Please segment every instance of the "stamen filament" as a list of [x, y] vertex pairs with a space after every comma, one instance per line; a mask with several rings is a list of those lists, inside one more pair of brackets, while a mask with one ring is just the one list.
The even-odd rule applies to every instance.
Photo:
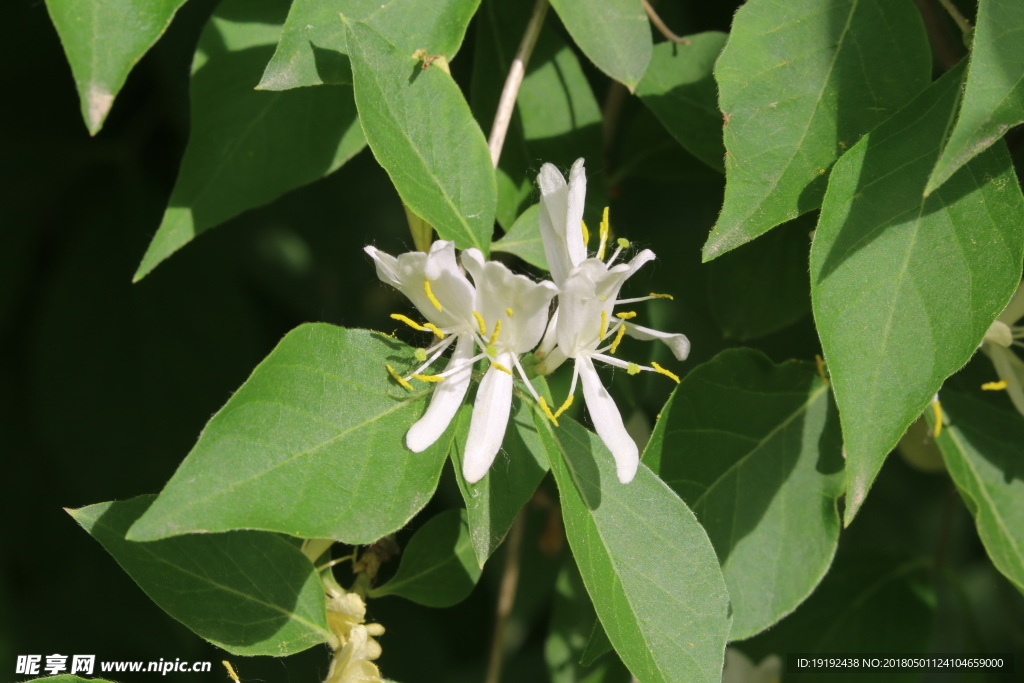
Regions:
[[407, 381], [398, 374], [391, 365], [387, 364], [385, 366], [387, 370], [390, 374], [401, 386], [410, 391], [414, 391], [414, 387]]
[[514, 367], [518, 370], [523, 381], [532, 397], [539, 402], [540, 397], [530, 382], [522, 365], [517, 355], [513, 354], [512, 359], [513, 359]]
[[425, 293], [428, 298], [438, 311], [443, 311], [442, 306], [432, 292], [430, 285], [430, 281], [425, 279], [424, 282], [424, 289]]
[[981, 385], [981, 389], [984, 390], [994, 391], [1006, 389], [1008, 385], [1008, 381], [1004, 379], [998, 381], [988, 382]]
[[674, 380], [677, 384], [681, 383], [679, 377], [675, 374], [664, 368], [657, 363], [652, 361], [651, 365], [655, 372], [666, 376]]
[[476, 320], [478, 324], [479, 329], [481, 336], [486, 335], [486, 328], [484, 320], [481, 314], [477, 311], [473, 309], [472, 313]]
[[615, 354], [618, 347], [625, 334], [626, 330], [626, 325], [620, 325], [612, 344], [609, 349], [609, 354]]
[[431, 354], [420, 367], [415, 370], [413, 374], [418, 374], [431, 365], [451, 344], [457, 337], [455, 336], [451, 336], [426, 351], [427, 354]]

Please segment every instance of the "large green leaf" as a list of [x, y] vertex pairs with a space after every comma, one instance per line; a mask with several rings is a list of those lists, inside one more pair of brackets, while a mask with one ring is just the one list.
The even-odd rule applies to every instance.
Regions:
[[439, 66], [422, 69], [424, 63], [392, 45], [370, 27], [358, 21], [348, 21], [348, 47], [353, 71], [355, 96], [366, 138], [377, 160], [388, 173], [404, 203], [414, 212], [433, 226], [442, 239], [453, 240], [459, 248], [478, 247], [486, 256], [492, 238], [496, 197], [495, 178], [487, 143], [460, 90], [447, 71]]
[[344, 24], [339, 15], [363, 22], [371, 26], [401, 51], [411, 55], [416, 49], [425, 49], [431, 55], [440, 54], [451, 60], [461, 45], [470, 20], [481, 0], [393, 0], [389, 2], [378, 0], [294, 0], [284, 24], [279, 42], [257, 88], [272, 91], [324, 84], [351, 84], [351, 71], [348, 59]]
[[268, 203], [286, 192], [309, 183], [337, 169], [366, 144], [357, 120], [352, 91], [349, 87], [314, 88], [282, 93], [259, 92], [254, 89], [277, 41], [288, 7], [288, 0], [225, 0], [206, 24], [195, 55], [190, 89], [191, 109], [190, 137], [174, 188], [159, 227], [135, 274], [136, 282], [197, 235], [249, 209]]
[[191, 535], [148, 543], [125, 541], [125, 533], [150, 505], [154, 496], [140, 496], [129, 501], [103, 503], [68, 511], [107, 551], [157, 605], [200, 636], [234, 654], [284, 656], [310, 648], [332, 637], [326, 619], [324, 588], [312, 564], [293, 543], [275, 534], [259, 531], [240, 531], [215, 535]]
[[940, 186], [968, 161], [998, 140], [1011, 127], [1024, 122], [1024, 3], [1007, 0], [978, 0], [977, 23], [971, 48], [970, 64], [958, 120], [929, 178], [925, 191], [930, 193]]
[[642, 80], [637, 87], [636, 93], [658, 118], [669, 132], [692, 154], [716, 170], [723, 171], [725, 150], [722, 141], [722, 116], [717, 103], [717, 88], [711, 71], [726, 41], [727, 34], [715, 31], [688, 36], [685, 45], [668, 41], [655, 46], [652, 59]]
[[834, 167], [811, 249], [812, 307], [841, 415], [849, 479], [844, 520], [853, 520], [887, 454], [932, 398], [945, 378], [964, 365], [975, 352], [991, 322], [1002, 311], [1020, 281], [1024, 238], [1020, 218], [1024, 213], [1024, 202], [1005, 146], [998, 145], [977, 156], [927, 199], [922, 199], [923, 189], [952, 119], [960, 87], [961, 67], [946, 74], [900, 113], [863, 138]]
[[170, 24], [176, 12], [186, 0], [46, 0], [46, 6], [59, 35], [73, 73], [81, 104], [81, 113], [91, 135], [95, 135], [101, 128], [116, 96], [124, 84], [131, 69], [156, 42]]
[[[1018, 413], [1000, 410], [971, 397], [944, 390], [941, 395], [941, 406], [948, 422], [936, 440], [951, 475], [975, 519], [979, 535], [994, 565], [1022, 591], [1024, 591], [1024, 420]], [[934, 427], [933, 411], [925, 411], [930, 426]]]
[[731, 640], [744, 639], [764, 630], [795, 609], [814, 590], [830, 566], [838, 542], [840, 523], [837, 502], [844, 489], [842, 446], [838, 415], [827, 384], [821, 380], [813, 363], [792, 361], [776, 366], [760, 352], [748, 349], [729, 349], [688, 373], [662, 410], [642, 460], [690, 505], [715, 547], [729, 591], [733, 613]]
[[473, 590], [481, 574], [481, 566], [477, 563], [470, 537], [466, 509], [451, 509], [434, 516], [413, 535], [403, 552], [400, 565], [395, 575], [386, 583], [369, 591], [368, 596], [374, 598], [393, 594], [430, 607], [447, 607], [460, 603]]
[[807, 267], [812, 232], [817, 218], [816, 212], [800, 217], [773, 230], [757, 241], [743, 245], [711, 262], [708, 279], [709, 301], [712, 314], [726, 337], [742, 341], [761, 337], [789, 326], [810, 313], [810, 285]]
[[588, 58], [607, 75], [634, 90], [644, 74], [652, 55], [652, 37], [649, 22], [640, 0], [603, 0], [599, 4], [585, 0], [550, 0], [553, 6], [574, 41]]
[[[551, 25], [550, 19], [541, 29], [519, 92], [496, 172], [498, 193], [496, 220], [508, 231], [535, 193], [535, 178], [541, 163], [549, 162], [563, 169], [568, 169], [577, 158], [584, 157], [592, 171], [601, 168], [603, 161], [600, 108], [576, 54]], [[488, 128], [493, 121], [505, 80], [529, 20], [533, 3], [502, 0], [483, 0], [478, 21], [471, 89], [471, 103], [476, 119]], [[593, 215], [608, 203], [604, 183], [594, 178], [588, 188], [586, 204]]]
[[646, 683], [660, 681], [720, 681], [726, 640], [730, 630], [729, 599], [713, 546], [693, 514], [671, 489], [642, 463], [630, 484], [619, 483], [611, 454], [598, 437], [563, 415], [558, 429], [539, 416], [535, 417], [559, 491], [567, 537], [593, 604], [611, 643], [631, 672]]
[[146, 514], [131, 528], [131, 540], [152, 540], [186, 533], [251, 528], [282, 532], [305, 538], [331, 538], [350, 544], [366, 544], [400, 528], [427, 503], [435, 489], [451, 438], [445, 436], [423, 453], [413, 453], [405, 446], [405, 432], [423, 413], [430, 388], [408, 392], [389, 378], [385, 363], [405, 371], [416, 363], [410, 347], [382, 334], [321, 324], [305, 324], [290, 332], [206, 426], [198, 442]]
[[749, 0], [736, 13], [729, 39], [714, 69], [720, 92], [720, 107], [725, 116], [726, 192], [721, 214], [702, 251], [705, 262], [759, 236], [776, 225], [820, 206], [830, 166], [842, 153], [927, 86], [930, 81], [932, 59], [920, 14], [911, 0]]
[[[533, 420], [532, 398], [520, 400], [508, 425], [501, 451], [488, 473], [476, 484], [468, 484], [462, 475], [464, 447], [468, 435], [473, 406], [464, 405], [457, 417], [456, 435], [450, 453], [459, 487], [466, 505], [471, 540], [477, 561], [481, 567], [503, 541], [521, 508], [528, 502], [549, 469]], [[551, 398], [544, 386], [544, 379], [534, 379], [537, 390]]]
[[514, 254], [528, 263], [541, 269], [547, 271], [548, 266], [539, 227], [539, 204], [534, 204], [521, 213], [507, 233], [499, 240], [492, 243], [492, 250]]

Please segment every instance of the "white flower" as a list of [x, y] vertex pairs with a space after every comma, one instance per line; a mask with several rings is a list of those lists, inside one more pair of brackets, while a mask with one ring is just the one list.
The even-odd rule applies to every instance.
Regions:
[[986, 334], [982, 344], [982, 350], [992, 361], [1001, 380], [983, 385], [983, 389], [1005, 389], [1018, 412], [1024, 415], [1024, 361], [1010, 348], [1013, 346], [1024, 347], [1024, 324], [1020, 324], [1024, 318], [1024, 281], [1022, 281], [1005, 309], [992, 324]]
[[769, 655], [756, 666], [745, 654], [733, 647], [727, 647], [725, 653], [725, 660], [722, 678], [722, 683], [777, 683], [781, 680], [782, 660], [776, 655]]
[[610, 232], [607, 207], [600, 226], [600, 242], [596, 258], [586, 258], [587, 229], [581, 218], [586, 179], [581, 158], [572, 167], [568, 185], [552, 164], [544, 164], [538, 177], [541, 190], [540, 224], [549, 266], [559, 289], [558, 308], [536, 355], [543, 360], [536, 369], [543, 374], [551, 372], [568, 358], [575, 359], [574, 373], [567, 401], [553, 414], [542, 400], [540, 406], [553, 422], [571, 404], [578, 379], [582, 377], [584, 397], [598, 435], [616, 458], [618, 480], [626, 484], [634, 478], [639, 462], [638, 447], [628, 435], [617, 407], [598, 376], [593, 361], [597, 360], [627, 370], [631, 375], [643, 370], [657, 372], [679, 381], [677, 376], [653, 362], [650, 368], [613, 357], [625, 334], [638, 339], [664, 341], [678, 360], [686, 359], [690, 343], [684, 335], [661, 332], [627, 322], [637, 315], [631, 311], [614, 314], [615, 305], [639, 302], [667, 295], [657, 295], [619, 300], [619, 291], [626, 280], [656, 255], [650, 250], [643, 250], [628, 263], [614, 264], [621, 251], [630, 244], [622, 238], [610, 258], [603, 260]]
[[[511, 410], [513, 370], [517, 368], [533, 397], [539, 400], [518, 358], [535, 347], [544, 333], [549, 303], [558, 290], [551, 282], [536, 283], [524, 276], [511, 273], [501, 262], [485, 261], [479, 249], [464, 250], [461, 259], [476, 285], [470, 283], [456, 262], [453, 242], [435, 241], [429, 254], [410, 252], [395, 258], [367, 246], [366, 251], [375, 259], [379, 278], [401, 290], [430, 322], [423, 326], [401, 315], [391, 316], [421, 330], [429, 329], [441, 340], [420, 354], [423, 366], [403, 378], [388, 365], [389, 372], [408, 389], [412, 379], [438, 383], [426, 413], [407, 433], [406, 443], [413, 452], [420, 452], [435, 442], [447, 428], [466, 395], [474, 362], [487, 357], [491, 363], [478, 389], [464, 454], [463, 475], [470, 484], [482, 479], [500, 449]], [[439, 357], [455, 338], [459, 341], [447, 369], [438, 375], [419, 374]], [[474, 356], [476, 345], [483, 351]]]
[[378, 623], [365, 624], [365, 604], [358, 594], [337, 589], [328, 590], [327, 611], [327, 620], [336, 641], [331, 643], [334, 653], [325, 683], [383, 683], [379, 670], [372, 662], [381, 655], [381, 646], [374, 638], [384, 634], [384, 628]]

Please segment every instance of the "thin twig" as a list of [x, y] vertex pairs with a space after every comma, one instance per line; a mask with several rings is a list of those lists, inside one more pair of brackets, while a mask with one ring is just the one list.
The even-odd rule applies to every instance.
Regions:
[[655, 11], [653, 7], [648, 0], [642, 0], [643, 7], [650, 20], [663, 36], [674, 43], [685, 45], [689, 45], [691, 40], [680, 37], [670, 30], [664, 22]]
[[514, 521], [508, 536], [504, 570], [501, 582], [496, 612], [496, 623], [485, 683], [500, 683], [504, 650], [504, 634], [506, 625], [514, 603], [518, 581], [520, 558], [520, 550], [524, 524], [525, 509], [521, 509]]
[[963, 38], [965, 46], [970, 46], [973, 39], [974, 29], [971, 24], [958, 9], [951, 0], [937, 0], [945, 9], [957, 24], [963, 34]]
[[507, 77], [501, 94], [488, 142], [493, 165], [497, 167], [520, 87], [525, 74], [525, 69], [535, 45], [548, 8], [548, 0], [537, 0]]

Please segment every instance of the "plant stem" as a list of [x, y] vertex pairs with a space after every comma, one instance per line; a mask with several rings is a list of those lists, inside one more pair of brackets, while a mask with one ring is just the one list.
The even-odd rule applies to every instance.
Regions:
[[655, 11], [653, 7], [648, 0], [642, 0], [643, 7], [650, 20], [663, 36], [669, 40], [678, 44], [689, 45], [690, 43], [689, 39], [679, 37], [674, 33], [668, 27]]
[[968, 20], [963, 15], [955, 5], [952, 0], [938, 0], [943, 7], [951, 16], [963, 33], [963, 37], [964, 45], [969, 47], [973, 39], [974, 29]]
[[520, 550], [523, 532], [525, 512], [521, 509], [514, 521], [508, 536], [504, 570], [501, 582], [496, 612], [496, 623], [485, 683], [499, 683], [501, 676], [504, 648], [504, 634], [506, 625], [514, 603], [519, 573]]
[[535, 45], [548, 8], [548, 0], [537, 0], [507, 77], [501, 94], [488, 142], [493, 164], [497, 168], [501, 152], [514, 109], [519, 89], [525, 74], [525, 69]]

